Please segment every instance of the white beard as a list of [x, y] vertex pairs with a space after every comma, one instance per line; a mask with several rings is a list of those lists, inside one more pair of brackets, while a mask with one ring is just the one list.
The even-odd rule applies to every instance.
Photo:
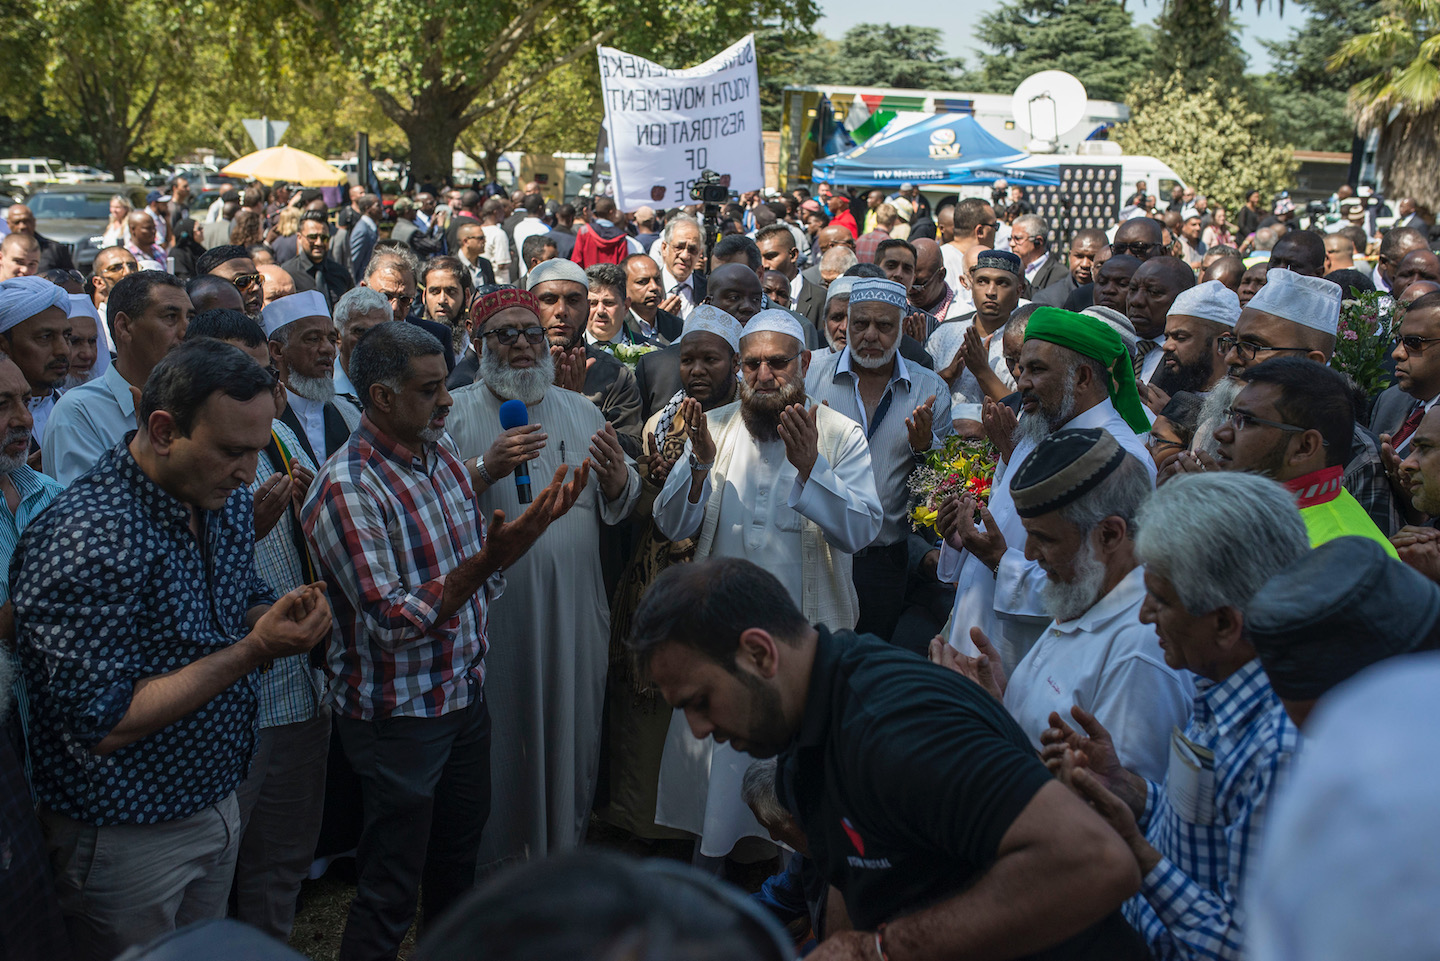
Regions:
[[1244, 384], [1226, 376], [1218, 381], [1205, 396], [1197, 422], [1197, 426], [1191, 446], [1192, 450], [1200, 451], [1213, 456], [1219, 447], [1214, 437], [1214, 432], [1224, 420], [1224, 413], [1243, 389]]
[[80, 374], [67, 374], [59, 386], [60, 390], [67, 390], [87, 383], [94, 379], [95, 375], [95, 371], [93, 367], [88, 371]]
[[868, 369], [877, 369], [883, 367], [891, 362], [898, 351], [899, 338], [879, 358], [866, 358], [852, 351], [851, 356], [853, 361], [861, 367]]
[[1073, 580], [1066, 584], [1047, 576], [1041, 591], [1042, 604], [1049, 615], [1057, 622], [1073, 620], [1088, 611], [1099, 599], [1105, 575], [1105, 567], [1097, 558], [1092, 542], [1087, 534], [1084, 539], [1084, 544], [1074, 559]]
[[335, 395], [333, 376], [317, 377], [310, 377], [291, 372], [288, 377], [287, 384], [288, 388], [299, 396], [311, 401], [322, 404], [332, 401]]
[[483, 350], [479, 360], [480, 380], [493, 392], [502, 398], [519, 400], [527, 405], [538, 403], [553, 384], [555, 373], [554, 361], [547, 350], [541, 353], [533, 367], [517, 369], [502, 365], [491, 350]]
[[1060, 409], [1052, 419], [1040, 408], [1021, 417], [1014, 433], [1014, 442], [1017, 446], [1027, 440], [1037, 444], [1061, 428], [1073, 418], [1075, 405], [1074, 386], [1073, 380], [1067, 379], [1063, 390]]

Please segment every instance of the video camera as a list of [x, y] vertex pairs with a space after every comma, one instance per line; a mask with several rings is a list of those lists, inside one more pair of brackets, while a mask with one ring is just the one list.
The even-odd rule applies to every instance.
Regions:
[[711, 169], [705, 168], [691, 187], [689, 193], [692, 200], [708, 205], [721, 205], [727, 203], [730, 197], [730, 192], [728, 184], [724, 182], [721, 176]]
[[1306, 205], [1305, 213], [1309, 220], [1309, 229], [1314, 230], [1318, 225], [1322, 225], [1327, 221], [1330, 210], [1328, 205], [1325, 201], [1313, 200]]

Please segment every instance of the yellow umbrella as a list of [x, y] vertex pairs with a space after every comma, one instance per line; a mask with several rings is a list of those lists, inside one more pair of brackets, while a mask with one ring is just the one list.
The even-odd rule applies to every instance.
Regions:
[[308, 187], [334, 186], [345, 182], [347, 178], [345, 173], [316, 155], [284, 145], [253, 152], [234, 161], [220, 171], [221, 175], [252, 179], [267, 183], [282, 181]]

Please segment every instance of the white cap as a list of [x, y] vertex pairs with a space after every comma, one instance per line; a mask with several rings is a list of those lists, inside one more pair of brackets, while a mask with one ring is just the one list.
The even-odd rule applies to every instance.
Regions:
[[1347, 961], [1357, 958], [1415, 961], [1434, 958], [1440, 939], [1440, 913], [1435, 912], [1433, 893], [1440, 888], [1440, 862], [1434, 855], [1440, 840], [1440, 823], [1434, 816], [1434, 799], [1440, 791], [1440, 766], [1419, 760], [1431, 751], [1435, 685], [1440, 682], [1440, 653], [1420, 653], [1387, 658], [1327, 693], [1307, 721], [1303, 746], [1265, 819], [1262, 853], [1250, 863], [1251, 878], [1246, 885], [1246, 957], [1258, 961]]
[[856, 278], [850, 290], [850, 304], [864, 302], [877, 302], [896, 307], [903, 312], [907, 306], [907, 300], [905, 288], [897, 282], [882, 278]]
[[1138, 338], [1132, 321], [1125, 315], [1111, 308], [1100, 306], [1092, 306], [1081, 311], [1081, 313], [1098, 319], [1112, 328], [1121, 338], [1132, 357], [1136, 354]]
[[1240, 315], [1241, 309], [1237, 293], [1224, 285], [1221, 281], [1213, 280], [1198, 285], [1181, 292], [1176, 296], [1166, 316], [1182, 315], [1197, 318], [1233, 328]]
[[900, 219], [906, 223], [910, 222], [914, 214], [914, 205], [907, 199], [903, 197], [896, 197], [888, 202], [894, 207]]
[[828, 286], [826, 293], [826, 304], [835, 297], [840, 296], [849, 297], [856, 282], [862, 278], [854, 276], [841, 276], [832, 281]]
[[300, 319], [308, 317], [330, 317], [330, 313], [323, 295], [315, 290], [298, 292], [272, 301], [263, 308], [261, 320], [267, 338], [272, 337], [280, 329]]
[[773, 308], [761, 311], [752, 317], [744, 327], [741, 339], [757, 333], [768, 332], [778, 332], [794, 338], [803, 350], [805, 342], [803, 331], [799, 322], [787, 311]]
[[1343, 292], [1339, 284], [1320, 278], [1300, 275], [1282, 267], [1267, 271], [1264, 284], [1247, 305], [1246, 309], [1260, 311], [1333, 336], [1337, 332]]
[[72, 294], [68, 296], [70, 302], [67, 320], [83, 316], [90, 318], [95, 322], [97, 330], [97, 350], [96, 359], [92, 368], [92, 377], [97, 377], [105, 372], [110, 363], [110, 353], [98, 311], [87, 294]]
[[70, 311], [69, 296], [64, 289], [46, 279], [36, 276], [15, 277], [0, 283], [0, 332], [8, 331], [48, 309], [56, 307]]
[[680, 342], [695, 333], [710, 333], [724, 340], [736, 353], [739, 349], [739, 343], [743, 328], [731, 315], [712, 305], [703, 303], [696, 306], [684, 323]]
[[83, 294], [70, 294], [67, 319], [83, 316], [93, 319], [98, 324], [100, 320], [98, 311], [94, 305], [89, 295]]
[[526, 290], [532, 290], [541, 283], [552, 281], [568, 281], [576, 283], [588, 289], [588, 281], [584, 269], [573, 261], [561, 258], [554, 258], [542, 262], [529, 270], [526, 279]]

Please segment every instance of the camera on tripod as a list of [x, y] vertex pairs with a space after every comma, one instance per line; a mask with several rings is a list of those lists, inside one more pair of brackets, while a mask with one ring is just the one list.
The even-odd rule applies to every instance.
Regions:
[[690, 198], [695, 201], [708, 205], [719, 205], [728, 202], [730, 195], [728, 184], [724, 182], [721, 176], [711, 169], [705, 168], [689, 190]]

